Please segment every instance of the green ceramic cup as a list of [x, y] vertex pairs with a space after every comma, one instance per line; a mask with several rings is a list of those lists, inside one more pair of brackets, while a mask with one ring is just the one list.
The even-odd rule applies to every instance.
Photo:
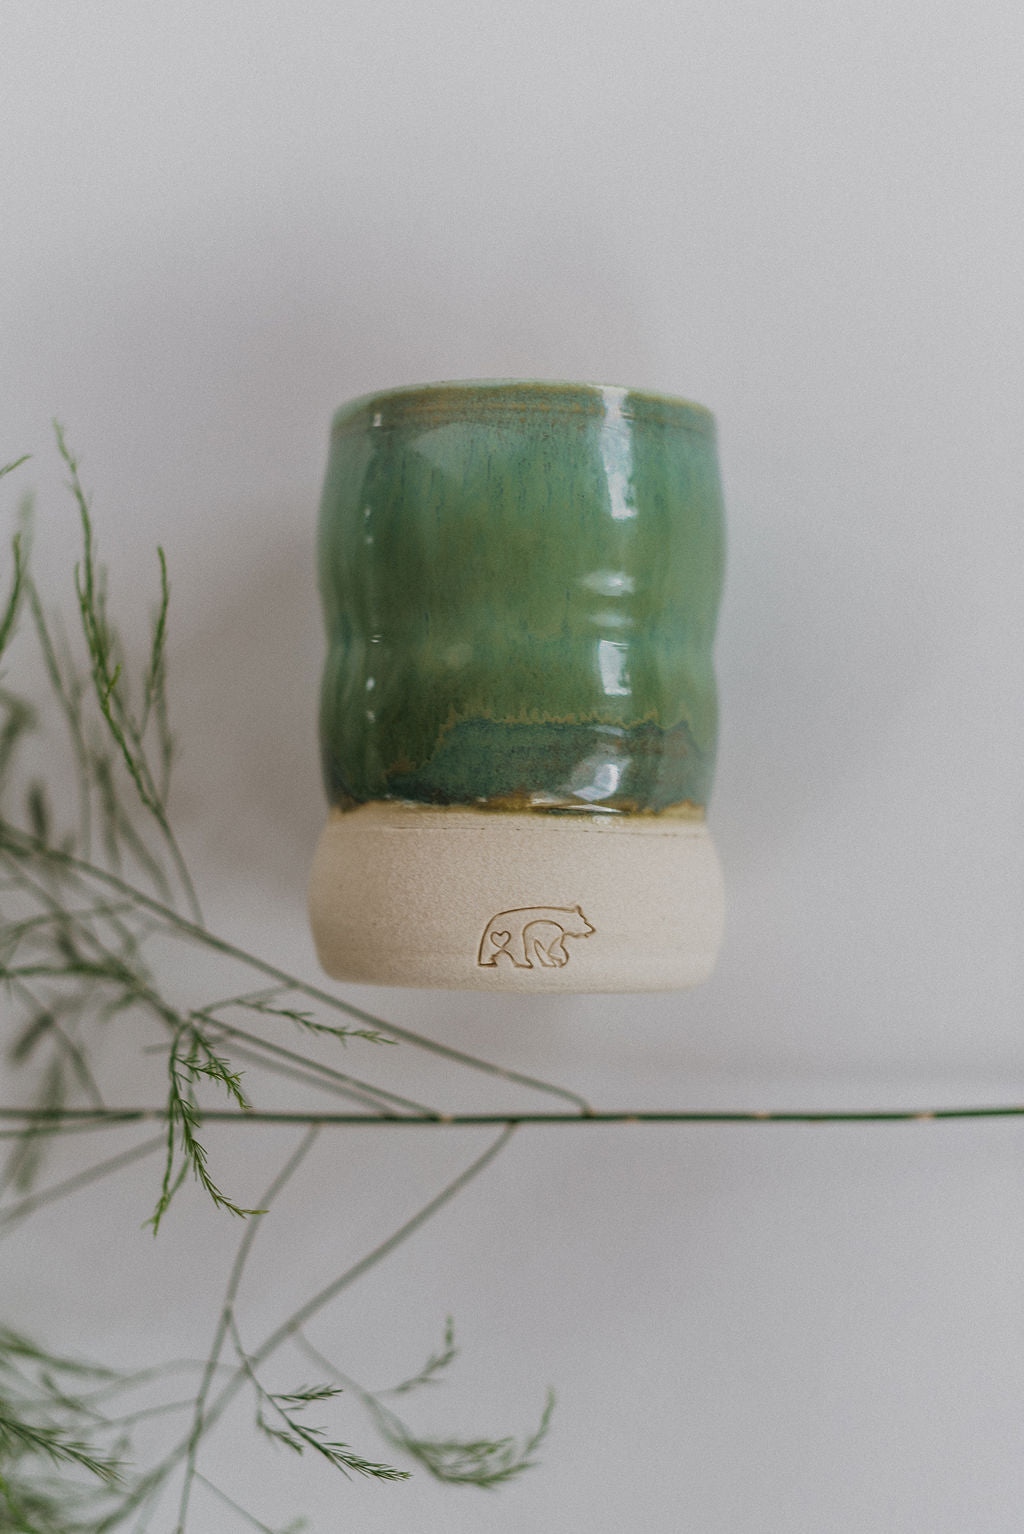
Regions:
[[[320, 715], [323, 773], [333, 813], [330, 856], [321, 848], [315, 868], [314, 927], [325, 967], [345, 977], [456, 985], [525, 978], [485, 958], [492, 927], [512, 953], [516, 911], [542, 911], [533, 924], [552, 943], [511, 968], [549, 971], [534, 988], [623, 989], [598, 963], [594, 921], [564, 879], [541, 869], [554, 844], [539, 828], [560, 823], [559, 859], [571, 857], [565, 826], [636, 829], [632, 842], [602, 842], [609, 878], [629, 881], [680, 821], [702, 826], [716, 758], [717, 707], [711, 649], [723, 576], [724, 531], [713, 417], [698, 404], [624, 388], [569, 383], [487, 381], [404, 388], [356, 400], [335, 415], [319, 523], [319, 572], [328, 639]], [[339, 867], [380, 870], [386, 840], [362, 841], [370, 826], [407, 832], [389, 880], [424, 886], [422, 907], [364, 912], [368, 876], [341, 894]], [[428, 888], [443, 863], [441, 832], [481, 831], [483, 819], [501, 837], [508, 889], [480, 881], [499, 855], [477, 835], [475, 854]], [[426, 961], [448, 943], [447, 929], [434, 931], [433, 907], [454, 911], [465, 890], [480, 886], [479, 899], [445, 966]], [[587, 985], [581, 956], [565, 976], [570, 949], [550, 931], [558, 925], [593, 971]], [[351, 959], [376, 942], [390, 951], [394, 964]], [[461, 979], [454, 950], [475, 957], [476, 970]], [[639, 827], [667, 829], [640, 852]], [[386, 937], [396, 921], [405, 934], [400, 946]], [[596, 911], [602, 898], [592, 881], [586, 899]]]
[[711, 650], [723, 569], [723, 516], [712, 417], [700, 406], [651, 394], [577, 384], [484, 382], [401, 389], [353, 402], [335, 416], [320, 522], [319, 566], [329, 645], [321, 696], [323, 770], [330, 802], [343, 808], [377, 800], [563, 812], [688, 813], [706, 806], [714, 767], [717, 713]]

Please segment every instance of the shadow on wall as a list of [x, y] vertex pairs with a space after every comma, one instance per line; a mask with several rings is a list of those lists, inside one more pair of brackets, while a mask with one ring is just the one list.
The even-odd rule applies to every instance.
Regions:
[[309, 863], [327, 808], [320, 780], [317, 741], [317, 701], [324, 645], [314, 569], [312, 516], [308, 508], [280, 520], [291, 529], [250, 568], [243, 563], [224, 568], [220, 599], [209, 609], [207, 622], [195, 621], [171, 652], [172, 717], [181, 746], [172, 811], [201, 878], [229, 872], [232, 880], [255, 876], [304, 902]]
[[[148, 503], [170, 530], [167, 545], [179, 622], [171, 627], [171, 711], [182, 746], [172, 810], [201, 877], [228, 867], [235, 878], [254, 870], [304, 899], [309, 860], [326, 811], [318, 764], [317, 708], [324, 644], [314, 560], [316, 510], [333, 411], [346, 400], [369, 390], [448, 377], [588, 376], [644, 385], [651, 349], [622, 264], [611, 250], [586, 258], [587, 230], [565, 229], [518, 240], [475, 281], [454, 283], [444, 242], [409, 253], [408, 232], [397, 225], [371, 232], [346, 229], [343, 252], [333, 239], [304, 254], [303, 281], [281, 282], [290, 253], [271, 231], [260, 263], [244, 271], [208, 262], [201, 273], [147, 271], [118, 300], [145, 324], [117, 328], [147, 345], [127, 366], [146, 383], [145, 416], [131, 423], [134, 434], [165, 433], [167, 409], [188, 449], [182, 506], [165, 509], [161, 483]], [[174, 335], [154, 377], [151, 344], [154, 332]], [[193, 500], [201, 515], [177, 513]]]

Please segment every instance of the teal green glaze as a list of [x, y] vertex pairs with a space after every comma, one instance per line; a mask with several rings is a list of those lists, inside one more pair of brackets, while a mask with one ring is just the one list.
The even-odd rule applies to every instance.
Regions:
[[357, 400], [335, 417], [320, 519], [319, 566], [329, 645], [321, 696], [321, 734], [327, 794], [336, 805], [400, 798], [426, 803], [637, 812], [706, 804], [713, 772], [717, 717], [711, 650], [723, 570], [723, 518], [712, 417], [697, 405], [622, 389], [570, 384], [496, 382], [434, 385]]

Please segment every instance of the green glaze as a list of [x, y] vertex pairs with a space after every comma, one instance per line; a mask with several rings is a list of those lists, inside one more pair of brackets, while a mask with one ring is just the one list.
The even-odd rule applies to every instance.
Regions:
[[617, 388], [555, 383], [487, 382], [403, 389], [355, 401], [335, 416], [320, 518], [319, 567], [329, 646], [321, 697], [321, 734], [327, 795], [342, 808], [380, 798], [504, 808], [630, 812], [694, 809], [706, 805], [714, 766], [717, 712], [711, 651], [723, 570], [723, 520], [712, 416], [696, 404]]

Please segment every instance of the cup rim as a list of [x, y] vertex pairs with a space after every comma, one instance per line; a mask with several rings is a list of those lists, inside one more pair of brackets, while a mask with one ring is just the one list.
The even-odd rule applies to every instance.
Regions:
[[415, 418], [438, 424], [445, 419], [502, 415], [516, 417], [536, 410], [552, 415], [601, 417], [610, 426], [620, 419], [683, 428], [714, 439], [716, 419], [707, 407], [679, 396], [613, 384], [537, 379], [467, 379], [403, 385], [361, 395], [341, 405], [332, 416], [331, 436], [354, 429], [388, 430]]

